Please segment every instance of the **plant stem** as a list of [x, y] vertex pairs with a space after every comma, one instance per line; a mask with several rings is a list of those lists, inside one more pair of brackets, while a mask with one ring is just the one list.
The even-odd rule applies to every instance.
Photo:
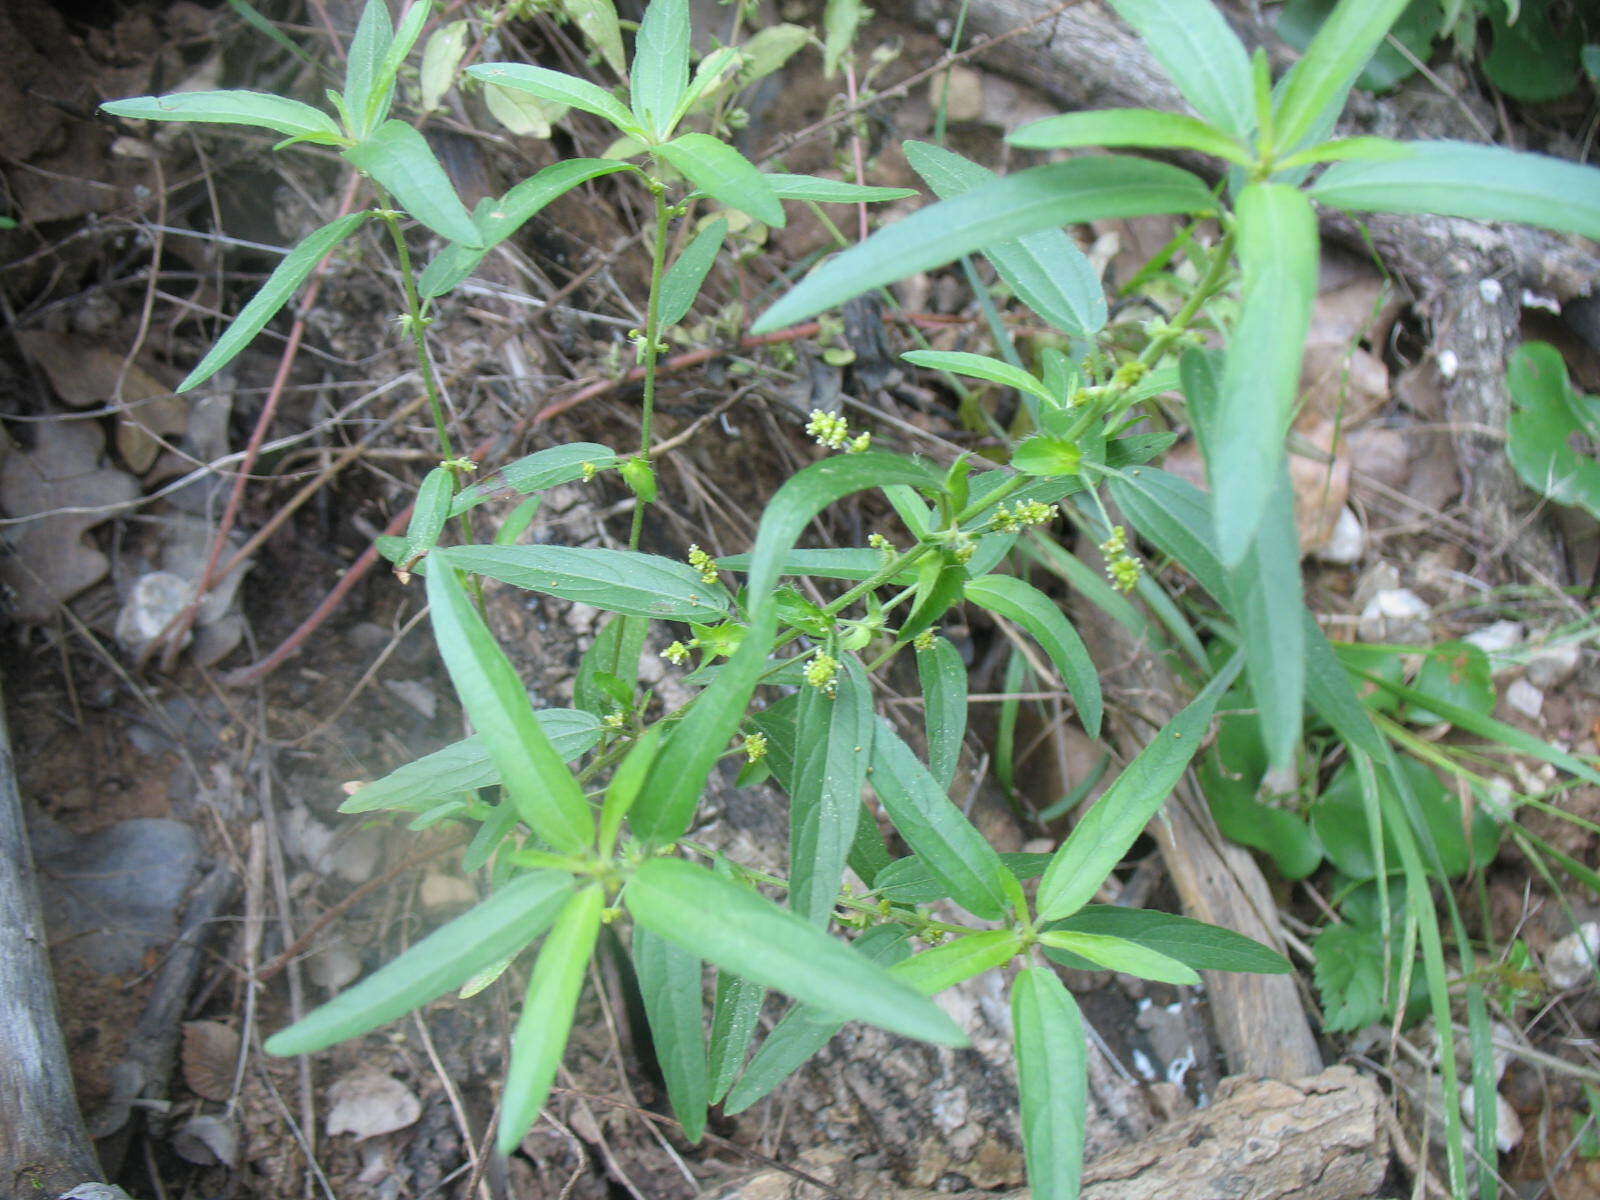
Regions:
[[[639, 458], [649, 467], [651, 463], [652, 432], [660, 332], [661, 283], [672, 212], [666, 201], [663, 186], [653, 179], [651, 183], [656, 219], [656, 226], [652, 249], [651, 281], [647, 309], [643, 359], [644, 374]], [[646, 501], [640, 496], [634, 509], [629, 538], [629, 550], [638, 550]]]
[[381, 215], [388, 228], [397, 253], [407, 309], [406, 323], [410, 331], [443, 458], [450, 460], [457, 458], [449, 433], [441, 395], [425, 336], [426, 324], [416, 286], [415, 274], [408, 246], [400, 226], [398, 213], [391, 208], [385, 195]]

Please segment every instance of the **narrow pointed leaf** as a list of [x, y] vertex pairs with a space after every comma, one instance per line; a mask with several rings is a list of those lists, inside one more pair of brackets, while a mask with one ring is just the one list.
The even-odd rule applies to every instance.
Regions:
[[448, 520], [454, 488], [454, 472], [448, 468], [437, 466], [426, 475], [419, 489], [405, 537], [406, 545], [402, 562], [409, 562], [433, 549]]
[[1309, 190], [1316, 201], [1351, 211], [1426, 213], [1489, 221], [1518, 222], [1600, 240], [1600, 169], [1544, 155], [1453, 141], [1401, 143], [1404, 153], [1389, 158], [1346, 161], [1331, 166]]
[[101, 106], [105, 111], [124, 118], [254, 126], [272, 130], [286, 136], [326, 144], [336, 144], [344, 139], [338, 126], [327, 114], [313, 107], [285, 97], [243, 90], [226, 90], [176, 93], [162, 96], [144, 96], [109, 102]]
[[462, 704], [499, 771], [504, 787], [522, 817], [540, 838], [559, 851], [572, 851], [593, 844], [595, 823], [582, 789], [535, 718], [526, 690], [447, 563], [437, 562], [427, 576], [427, 591], [435, 639]]
[[726, 218], [717, 218], [700, 231], [673, 263], [663, 278], [660, 319], [664, 326], [675, 325], [688, 314], [722, 246], [728, 230]]
[[[1059, 229], [1044, 228], [1012, 240], [985, 245], [980, 249], [1022, 302], [1056, 327], [1083, 337], [1091, 337], [1106, 324], [1107, 311], [1103, 287], [1091, 263], [1068, 235]], [[944, 148], [910, 140], [902, 145], [909, 162], [940, 199], [949, 199], [998, 180], [997, 174]]]
[[1239, 141], [1213, 126], [1193, 117], [1149, 109], [1117, 109], [1070, 113], [1029, 123], [1011, 134], [1007, 140], [1018, 146], [1039, 149], [1091, 146], [1165, 148], [1193, 150], [1247, 166], [1253, 159]]
[[645, 133], [632, 113], [611, 93], [588, 81], [568, 74], [531, 65], [514, 63], [489, 63], [472, 66], [465, 73], [483, 82], [526, 93], [542, 100], [565, 105], [603, 118], [626, 136], [641, 136]]
[[377, 1028], [458, 987], [481, 970], [510, 957], [545, 931], [573, 894], [573, 878], [558, 872], [536, 871], [517, 878], [461, 916], [445, 924], [385, 966], [343, 992], [295, 1024], [268, 1039], [265, 1048], [271, 1054], [287, 1056], [310, 1053]]
[[1069, 916], [1089, 901], [1171, 794], [1203, 740], [1217, 701], [1238, 673], [1240, 663], [1237, 657], [1145, 747], [1075, 827], [1059, 849], [1039, 885], [1036, 907], [1039, 918], [1047, 921]]
[[858, 661], [848, 655], [833, 697], [815, 688], [802, 688], [797, 713], [797, 756], [790, 785], [790, 907], [812, 923], [826, 928], [833, 911], [860, 813], [875, 727], [870, 684]]
[[709, 1099], [711, 1103], [721, 1103], [744, 1068], [749, 1048], [753, 1041], [766, 993], [764, 987], [726, 971], [718, 971], [708, 1054]]
[[1209, 0], [1111, 0], [1112, 8], [1139, 33], [1146, 46], [1200, 117], [1236, 136], [1246, 138], [1256, 129], [1253, 79], [1247, 52], [1217, 6]]
[[662, 157], [709, 196], [770, 226], [783, 227], [786, 221], [782, 204], [758, 168], [732, 147], [707, 134], [693, 132], [685, 134], [656, 148]]
[[1155, 981], [1181, 985], [1197, 985], [1201, 979], [1193, 969], [1175, 958], [1141, 944], [1112, 935], [1084, 933], [1057, 928], [1041, 933], [1038, 940], [1045, 946], [1066, 951], [1089, 961], [1105, 969], [1119, 971]]
[[912, 1037], [952, 1046], [966, 1045], [967, 1038], [941, 1009], [800, 917], [773, 904], [753, 891], [679, 859], [655, 858], [643, 864], [628, 885], [624, 898], [637, 923], [658, 935], [741, 976], [848, 1019], [861, 1020]]
[[886, 228], [820, 267], [764, 314], [751, 329], [755, 333], [770, 332], [819, 313], [865, 291], [947, 263], [967, 254], [1065, 224], [1110, 217], [1173, 213], [1203, 214], [1216, 208], [1209, 190], [1199, 178], [1178, 168], [1124, 155], [1084, 157], [1024, 170], [930, 206]]
[[656, 1058], [666, 1085], [669, 1100], [686, 1138], [696, 1144], [704, 1134], [709, 1096], [702, 993], [702, 963], [697, 956], [643, 927], [634, 929], [632, 950], [634, 965], [651, 1032]]
[[261, 288], [251, 299], [222, 336], [182, 382], [177, 391], [188, 391], [208, 379], [242, 351], [308, 278], [319, 262], [371, 215], [361, 211], [341, 217], [313, 232], [286, 254]]
[[948, 792], [954, 780], [967, 723], [968, 682], [966, 669], [959, 652], [947, 638], [936, 637], [928, 649], [916, 649], [916, 659], [923, 700], [930, 773], [941, 788]]
[[476, 225], [422, 134], [405, 122], [386, 121], [376, 132], [345, 152], [346, 159], [388, 191], [407, 213], [446, 239], [469, 248], [481, 248], [482, 238]]
[[688, 0], [651, 0], [637, 33], [630, 85], [631, 106], [638, 120], [657, 138], [665, 138], [671, 133], [671, 120], [688, 85], [690, 44], [690, 8]]
[[977, 932], [958, 936], [953, 940], [900, 961], [892, 967], [890, 973], [914, 987], [920, 994], [932, 996], [989, 970], [1003, 966], [1019, 953], [1022, 947], [1022, 937], [1016, 931], [1002, 929]]
[[705, 584], [696, 570], [685, 563], [655, 555], [596, 547], [567, 547], [546, 545], [486, 546], [452, 546], [438, 553], [455, 567], [518, 587], [625, 615], [708, 624], [728, 614], [730, 600], [719, 586]]
[[1087, 1076], [1084, 1034], [1078, 1007], [1052, 969], [1035, 966], [1020, 973], [1012, 984], [1012, 1007], [1022, 1128], [1028, 1180], [1034, 1200], [1076, 1200], [1080, 1185], [1087, 1110]]
[[1300, 60], [1285, 77], [1276, 106], [1274, 131], [1279, 149], [1293, 150], [1334, 112], [1341, 110], [1353, 85], [1411, 0], [1342, 0], [1322, 24]]
[[968, 582], [965, 593], [969, 600], [1019, 625], [1031, 635], [1047, 653], [1077, 705], [1080, 720], [1091, 737], [1098, 737], [1103, 716], [1103, 702], [1098, 673], [1081, 639], [1056, 603], [1028, 583], [1013, 576], [990, 575]]
[[386, 100], [393, 87], [393, 77], [384, 78], [383, 68], [393, 41], [393, 29], [386, 0], [367, 0], [347, 52], [346, 74], [343, 95], [345, 108], [353, 127], [351, 132], [358, 139], [364, 138], [382, 118], [378, 113], [379, 108], [386, 107]]
[[467, 49], [470, 26], [466, 19], [449, 22], [435, 30], [424, 47], [419, 73], [420, 107], [425, 114], [436, 108], [455, 79], [457, 69]]
[[767, 173], [767, 182], [779, 199], [832, 203], [881, 202], [911, 197], [917, 194], [914, 189], [865, 185], [805, 175], [778, 173]]
[[658, 723], [651, 726], [642, 734], [617, 766], [608, 784], [603, 801], [599, 827], [599, 848], [602, 857], [609, 856], [615, 847], [622, 823], [636, 800], [660, 747], [664, 727]]
[[964, 352], [938, 351], [927, 350], [903, 353], [901, 357], [914, 365], [971, 378], [979, 378], [1031, 394], [1049, 403], [1055, 403], [1057, 399], [1044, 384], [1028, 372], [1005, 361], [988, 356]]
[[1261, 943], [1228, 929], [1169, 913], [1109, 905], [1088, 905], [1069, 918], [1051, 924], [1047, 929], [1113, 936], [1148, 947], [1196, 969], [1277, 974], [1289, 973], [1293, 967], [1281, 954]]
[[393, 79], [413, 50], [430, 15], [433, 0], [412, 0], [396, 29], [381, 69], [383, 78]]
[[595, 945], [605, 905], [605, 889], [594, 883], [569, 899], [536, 957], [521, 1015], [513, 1037], [496, 1145], [502, 1157], [511, 1154], [536, 1121], [546, 1101], [565, 1050], [579, 996]]
[[492, 477], [459, 493], [451, 507], [450, 516], [456, 516], [492, 498], [514, 494], [527, 495], [584, 478], [590, 469], [603, 470], [613, 468], [617, 461], [615, 451], [599, 443], [569, 443], [538, 451], [507, 464]]
[[[900, 904], [920, 905], [931, 904], [949, 897], [949, 892], [942, 882], [929, 868], [920, 855], [912, 854], [891, 861], [877, 872], [870, 886], [879, 896]], [[1053, 855], [1028, 852], [1001, 852], [1000, 859], [1004, 867], [1019, 881], [1037, 878], [1047, 869]]]
[[1135, 467], [1110, 480], [1110, 491], [1117, 504], [1141, 535], [1184, 568], [1220, 603], [1226, 603], [1229, 593], [1226, 572], [1217, 556], [1208, 497], [1187, 480], [1153, 467]]

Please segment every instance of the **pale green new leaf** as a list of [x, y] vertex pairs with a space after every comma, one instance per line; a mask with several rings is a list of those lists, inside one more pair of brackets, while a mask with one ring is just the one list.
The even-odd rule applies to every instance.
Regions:
[[1386, 160], [1406, 157], [1412, 144], [1374, 136], [1354, 136], [1315, 144], [1306, 149], [1274, 163], [1274, 174], [1282, 174], [1321, 163], [1354, 160]]
[[402, 564], [409, 564], [435, 547], [449, 517], [454, 487], [454, 471], [445, 467], [437, 467], [428, 472], [419, 488], [405, 537], [406, 543]]
[[638, 924], [725, 969], [847, 1019], [861, 1020], [911, 1037], [952, 1046], [967, 1045], [967, 1037], [940, 1008], [795, 914], [780, 908], [754, 891], [677, 858], [650, 858], [630, 880], [623, 898]]
[[1047, 967], [1032, 967], [1020, 972], [1012, 985], [1012, 1008], [1022, 1129], [1028, 1180], [1033, 1200], [1075, 1200], [1079, 1194], [1087, 1112], [1087, 1076], [1084, 1034], [1078, 1006], [1054, 972]]
[[572, 895], [573, 878], [560, 872], [538, 871], [521, 876], [496, 890], [493, 895], [424, 938], [392, 961], [296, 1023], [268, 1039], [264, 1048], [271, 1054], [288, 1056], [311, 1053], [386, 1024], [455, 988], [488, 967], [510, 957], [545, 931]]
[[782, 205], [759, 169], [731, 146], [707, 134], [691, 131], [657, 147], [658, 153], [700, 189], [713, 198], [770, 226], [783, 227], [786, 220]]
[[1282, 82], [1275, 110], [1274, 131], [1278, 149], [1292, 151], [1333, 113], [1342, 109], [1352, 86], [1411, 0], [1342, 0], [1323, 22], [1302, 56]]
[[825, 929], [833, 912], [857, 824], [875, 730], [871, 686], [856, 658], [847, 655], [833, 696], [813, 687], [801, 688], [797, 712], [796, 757], [787, 788], [790, 796], [790, 908]]
[[575, 851], [594, 844], [594, 820], [582, 789], [536, 720], [523, 685], [466, 594], [450, 564], [436, 559], [427, 575], [427, 591], [436, 643], [464, 708], [483, 741], [518, 812], [539, 837], [558, 851]]
[[1544, 155], [1454, 141], [1402, 143], [1405, 154], [1389, 158], [1355, 160], [1333, 164], [1309, 190], [1317, 202], [1352, 211], [1427, 213], [1489, 221], [1518, 222], [1600, 240], [1600, 169]]
[[380, 69], [380, 78], [392, 89], [397, 74], [415, 46], [427, 21], [432, 5], [432, 0], [412, 0], [395, 31], [394, 36]]
[[1086, 933], [1068, 930], [1053, 929], [1038, 934], [1042, 945], [1067, 951], [1103, 968], [1135, 975], [1147, 979], [1179, 985], [1194, 985], [1200, 983], [1200, 977], [1192, 968], [1172, 957], [1141, 944], [1112, 935]]
[[124, 118], [254, 126], [269, 129], [287, 136], [321, 144], [338, 144], [344, 140], [337, 125], [326, 113], [298, 101], [274, 95], [242, 90], [188, 92], [159, 96], [144, 96], [108, 102], [100, 106], [107, 112]]
[[1140, 34], [1147, 47], [1197, 113], [1207, 121], [1240, 138], [1248, 138], [1256, 128], [1253, 79], [1246, 49], [1212, 0], [1111, 0], [1112, 8]]
[[471, 66], [466, 73], [484, 83], [526, 93], [548, 102], [563, 104], [603, 118], [627, 136], [640, 136], [644, 132], [632, 113], [611, 93], [588, 81], [568, 74], [531, 65], [512, 63], [489, 63]]
[[1078, 158], [1025, 170], [932, 205], [880, 231], [817, 269], [769, 310], [751, 327], [754, 333], [772, 332], [839, 304], [867, 290], [946, 264], [960, 256], [1063, 224], [1104, 218], [1169, 213], [1200, 214], [1216, 208], [1209, 189], [1199, 178], [1176, 167], [1125, 156], [1111, 155]]
[[626, 76], [626, 61], [620, 25], [613, 0], [561, 0], [561, 7], [569, 19], [577, 25], [592, 48], [598, 52], [612, 70], [620, 77]]
[[567, 1043], [579, 994], [592, 957], [605, 905], [605, 891], [599, 884], [592, 884], [568, 900], [536, 957], [523, 1007], [513, 1038], [496, 1144], [501, 1156], [510, 1155], [535, 1123], [547, 1099]]
[[1236, 138], [1195, 117], [1149, 109], [1132, 108], [1068, 113], [1026, 124], [1007, 137], [1012, 144], [1028, 148], [1043, 149], [1088, 146], [1165, 148], [1191, 150], [1208, 154], [1248, 167], [1253, 158]]
[[920, 350], [903, 353], [901, 357], [915, 365], [966, 377], [982, 379], [1034, 395], [1048, 403], [1053, 403], [1057, 400], [1043, 383], [1028, 372], [1005, 361], [988, 356], [966, 352]]
[[1229, 342], [1216, 415], [1208, 438], [1208, 475], [1214, 486], [1215, 535], [1219, 555], [1225, 566], [1238, 566], [1251, 546], [1285, 463], [1284, 442], [1296, 404], [1304, 344], [1317, 291], [1319, 246], [1316, 216], [1304, 193], [1281, 183], [1251, 183], [1242, 190], [1237, 207], [1238, 254], [1242, 269], [1243, 307]]
[[483, 96], [488, 112], [509, 132], [517, 136], [548, 140], [552, 133], [553, 124], [567, 114], [569, 106], [545, 100], [523, 91], [505, 88], [495, 83], [484, 83]]
[[660, 747], [664, 728], [659, 722], [645, 730], [614, 770], [605, 792], [599, 825], [599, 848], [602, 858], [610, 856], [615, 848], [622, 823], [636, 801]]
[[379, 109], [386, 109], [393, 85], [393, 77], [384, 78], [384, 65], [394, 38], [387, 0], [367, 0], [347, 52], [346, 74], [343, 95], [345, 110], [352, 125], [351, 135], [362, 140], [383, 119]]
[[671, 133], [671, 120], [687, 87], [689, 76], [690, 37], [690, 8], [688, 0], [651, 0], [637, 33], [630, 85], [631, 107], [638, 120], [656, 139], [665, 139]]
[[842, 58], [851, 48], [860, 24], [867, 19], [868, 11], [861, 0], [827, 0], [823, 16], [824, 38], [824, 71], [826, 77], [832, 78]]
[[922, 994], [932, 996], [989, 970], [1003, 966], [1019, 953], [1024, 945], [1021, 935], [1016, 930], [1000, 929], [959, 935], [950, 941], [902, 960], [889, 969], [891, 974], [909, 984]]
[[[1091, 337], [1103, 327], [1108, 317], [1103, 288], [1092, 264], [1071, 238], [1061, 230], [1045, 228], [1013, 240], [986, 245], [981, 250], [1022, 302], [1060, 329], [1084, 337]], [[902, 145], [908, 161], [940, 199], [949, 199], [999, 179], [995, 173], [942, 147], [909, 140]]]
[[728, 220], [719, 217], [703, 228], [678, 256], [663, 278], [662, 285], [660, 320], [663, 326], [671, 326], [682, 320], [688, 313], [719, 253], [728, 230]]
[[1036, 904], [1039, 920], [1049, 921], [1072, 915], [1092, 898], [1172, 792], [1205, 737], [1216, 702], [1237, 674], [1241, 664], [1237, 655], [1184, 710], [1153, 738], [1079, 822], [1056, 853], [1039, 886]]
[[483, 248], [479, 230], [422, 134], [404, 122], [393, 120], [384, 123], [374, 134], [343, 153], [351, 163], [389, 192], [406, 212], [450, 241], [475, 249]]
[[1103, 702], [1098, 673], [1081, 639], [1058, 605], [1033, 586], [1014, 576], [989, 575], [970, 581], [966, 587], [967, 599], [1019, 625], [1031, 635], [1047, 653], [1077, 705], [1080, 720], [1091, 737], [1098, 737], [1103, 713]]
[[704, 1133], [709, 1099], [708, 1065], [702, 1010], [702, 964], [698, 956], [640, 926], [633, 932], [632, 957], [651, 1032], [656, 1057], [672, 1108], [689, 1143], [698, 1143]]
[[879, 202], [906, 198], [917, 194], [914, 189], [865, 185], [805, 175], [778, 173], [765, 174], [767, 182], [779, 199], [832, 203]]
[[469, 32], [469, 21], [456, 20], [439, 27], [429, 38], [424, 48], [419, 74], [420, 106], [424, 114], [435, 109], [453, 82], [458, 67], [466, 51]]
[[954, 781], [967, 721], [968, 676], [959, 652], [947, 638], [937, 636], [926, 649], [918, 648], [915, 653], [923, 701], [930, 773], [947, 794]]
[[188, 391], [208, 379], [242, 351], [307, 279], [320, 261], [372, 214], [360, 211], [343, 216], [311, 233], [287, 254], [225, 332], [177, 388], [179, 392]]
[[488, 546], [453, 546], [437, 552], [455, 567], [524, 589], [633, 616], [709, 624], [728, 614], [730, 599], [719, 586], [706, 584], [689, 564], [655, 555], [596, 547], [568, 547], [548, 545]]

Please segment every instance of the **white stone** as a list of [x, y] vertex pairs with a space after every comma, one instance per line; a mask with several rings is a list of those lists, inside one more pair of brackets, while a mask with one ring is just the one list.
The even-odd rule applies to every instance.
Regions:
[[344, 938], [336, 938], [316, 951], [309, 961], [309, 974], [315, 984], [330, 993], [336, 993], [355, 980], [362, 972], [362, 962], [360, 957]]
[[349, 1133], [359, 1140], [406, 1128], [421, 1116], [421, 1104], [411, 1090], [391, 1075], [367, 1070], [358, 1070], [334, 1082], [327, 1095], [330, 1103], [326, 1127], [330, 1135]]
[[1419, 644], [1429, 641], [1427, 622], [1430, 611], [1429, 606], [1414, 592], [1404, 587], [1378, 591], [1362, 611], [1359, 624], [1359, 632], [1363, 641], [1375, 643], [1402, 643]]
[[425, 875], [420, 888], [420, 898], [424, 908], [431, 909], [449, 907], [461, 907], [473, 904], [478, 898], [477, 891], [470, 881], [459, 876], [436, 872]]
[[1319, 561], [1337, 565], [1352, 565], [1362, 558], [1365, 548], [1365, 531], [1355, 513], [1347, 506], [1340, 510], [1332, 531], [1324, 544], [1313, 553]]
[[115, 636], [120, 645], [131, 654], [139, 653], [175, 619], [189, 601], [193, 592], [187, 580], [171, 572], [155, 571], [141, 576], [136, 580], [116, 621]]
[[1520, 679], [1512, 682], [1505, 692], [1505, 700], [1513, 709], [1531, 718], [1537, 718], [1541, 715], [1544, 698], [1543, 692], [1525, 679]]
[[1580, 660], [1580, 646], [1574, 642], [1546, 644], [1531, 654], [1525, 666], [1525, 678], [1536, 687], [1547, 689], [1558, 686], [1568, 681], [1576, 673]]
[[1588, 921], [1553, 945], [1545, 957], [1545, 967], [1548, 978], [1557, 988], [1566, 989], [1594, 980], [1595, 960], [1600, 957], [1600, 922]]
[[1520, 644], [1524, 636], [1524, 626], [1519, 622], [1508, 620], [1500, 620], [1469, 633], [1461, 640], [1478, 647], [1492, 658], [1502, 654]]

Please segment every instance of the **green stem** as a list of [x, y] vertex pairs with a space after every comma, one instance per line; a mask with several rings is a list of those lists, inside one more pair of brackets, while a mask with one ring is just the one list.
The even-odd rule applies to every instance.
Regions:
[[[656, 226], [652, 249], [651, 281], [647, 309], [643, 361], [644, 374], [639, 457], [647, 467], [651, 467], [652, 432], [660, 333], [661, 286], [672, 212], [665, 198], [665, 189], [659, 182], [651, 180], [651, 187], [655, 206]], [[635, 506], [630, 531], [629, 550], [638, 550], [646, 501], [641, 496]]]
[[423, 314], [410, 252], [399, 223], [399, 214], [391, 208], [385, 195], [381, 215], [389, 230], [397, 254], [407, 309], [407, 325], [409, 329], [443, 457], [447, 460], [455, 459], [456, 455], [448, 429], [441, 395], [425, 336], [427, 322]]

